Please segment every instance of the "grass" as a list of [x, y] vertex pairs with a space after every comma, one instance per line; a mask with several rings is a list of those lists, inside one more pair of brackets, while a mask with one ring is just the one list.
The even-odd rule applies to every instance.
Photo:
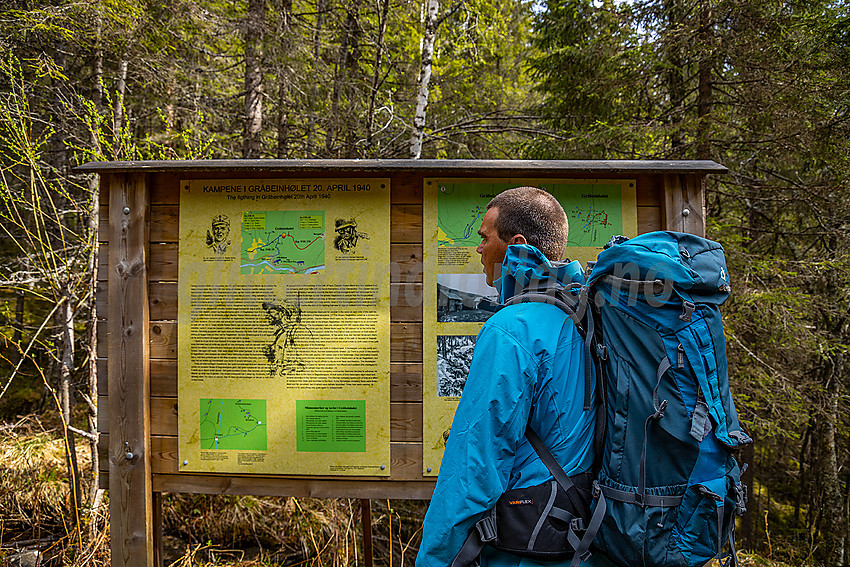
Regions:
[[[177, 494], [164, 494], [162, 502], [163, 534], [165, 563], [176, 567], [205, 565], [262, 566], [309, 566], [332, 567], [365, 565], [360, 500]], [[38, 551], [42, 558], [40, 565], [97, 566], [110, 564], [108, 515], [108, 494], [94, 511], [87, 500], [83, 528], [79, 537], [73, 528], [72, 511], [64, 446], [57, 418], [49, 415], [23, 417], [12, 423], [0, 424], [0, 563], [24, 551]], [[412, 567], [416, 552], [415, 544], [426, 505], [422, 501], [371, 501], [374, 566]], [[83, 494], [92, 495], [90, 472], [91, 460], [87, 441], [77, 444], [78, 459], [83, 478]]]

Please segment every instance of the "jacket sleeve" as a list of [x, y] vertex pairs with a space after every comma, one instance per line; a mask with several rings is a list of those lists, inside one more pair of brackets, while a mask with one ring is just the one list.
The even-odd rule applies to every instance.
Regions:
[[538, 370], [534, 357], [508, 333], [490, 320], [482, 329], [477, 339], [470, 370], [445, 449], [436, 486], [424, 523], [422, 540], [415, 567], [447, 567], [460, 549], [476, 521], [490, 508], [508, 487], [518, 444], [523, 437], [532, 402], [532, 390]]

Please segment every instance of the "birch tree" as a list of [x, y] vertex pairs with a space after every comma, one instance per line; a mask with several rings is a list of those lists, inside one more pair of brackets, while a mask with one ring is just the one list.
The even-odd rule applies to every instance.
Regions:
[[244, 24], [245, 89], [243, 141], [242, 158], [260, 158], [262, 149], [263, 105], [263, 48], [266, 4], [265, 0], [249, 0], [247, 13]]
[[429, 99], [429, 88], [431, 80], [435, 44], [437, 31], [440, 21], [438, 14], [440, 7], [439, 0], [427, 0], [424, 18], [424, 32], [421, 44], [421, 58], [419, 76], [417, 81], [416, 100], [413, 122], [413, 132], [410, 140], [409, 155], [410, 159], [419, 159], [421, 155], [426, 119], [426, 115]]

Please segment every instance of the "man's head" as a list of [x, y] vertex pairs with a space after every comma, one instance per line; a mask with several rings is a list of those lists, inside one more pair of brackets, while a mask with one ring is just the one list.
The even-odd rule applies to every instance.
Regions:
[[212, 222], [212, 229], [215, 243], [220, 243], [224, 241], [228, 235], [230, 227], [229, 220], [225, 215], [217, 215]]
[[479, 231], [482, 241], [477, 250], [481, 257], [488, 284], [492, 286], [496, 269], [502, 263], [508, 245], [525, 243], [535, 246], [551, 261], [561, 260], [566, 248], [568, 233], [568, 224], [566, 216], [559, 202], [550, 194], [540, 189], [532, 187], [519, 187], [501, 192], [488, 203], [486, 213]]

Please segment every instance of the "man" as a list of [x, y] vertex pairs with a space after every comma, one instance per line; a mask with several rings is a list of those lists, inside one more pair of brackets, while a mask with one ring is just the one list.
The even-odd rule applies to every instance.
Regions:
[[[569, 476], [592, 468], [594, 412], [582, 409], [585, 395], [583, 341], [571, 319], [558, 307], [536, 301], [505, 307], [490, 318], [479, 333], [467, 381], [452, 425], [435, 490], [426, 517], [416, 567], [449, 567], [474, 525], [507, 489], [530, 487], [548, 481], [552, 477], [524, 435], [527, 423], [535, 430]], [[487, 282], [499, 289], [502, 304], [529, 285], [580, 282], [584, 279], [577, 262], [566, 264], [559, 262], [565, 251], [568, 231], [567, 217], [556, 199], [538, 188], [522, 187], [505, 191], [490, 201], [479, 231], [482, 240], [478, 248]], [[486, 546], [481, 553], [481, 567], [506, 566], [561, 565], [553, 562], [543, 563], [507, 554]]]
[[229, 250], [231, 242], [228, 238], [230, 230], [230, 225], [228, 217], [224, 215], [218, 215], [212, 219], [212, 231], [207, 230], [206, 241], [207, 246], [213, 250], [216, 255], [226, 254]]

